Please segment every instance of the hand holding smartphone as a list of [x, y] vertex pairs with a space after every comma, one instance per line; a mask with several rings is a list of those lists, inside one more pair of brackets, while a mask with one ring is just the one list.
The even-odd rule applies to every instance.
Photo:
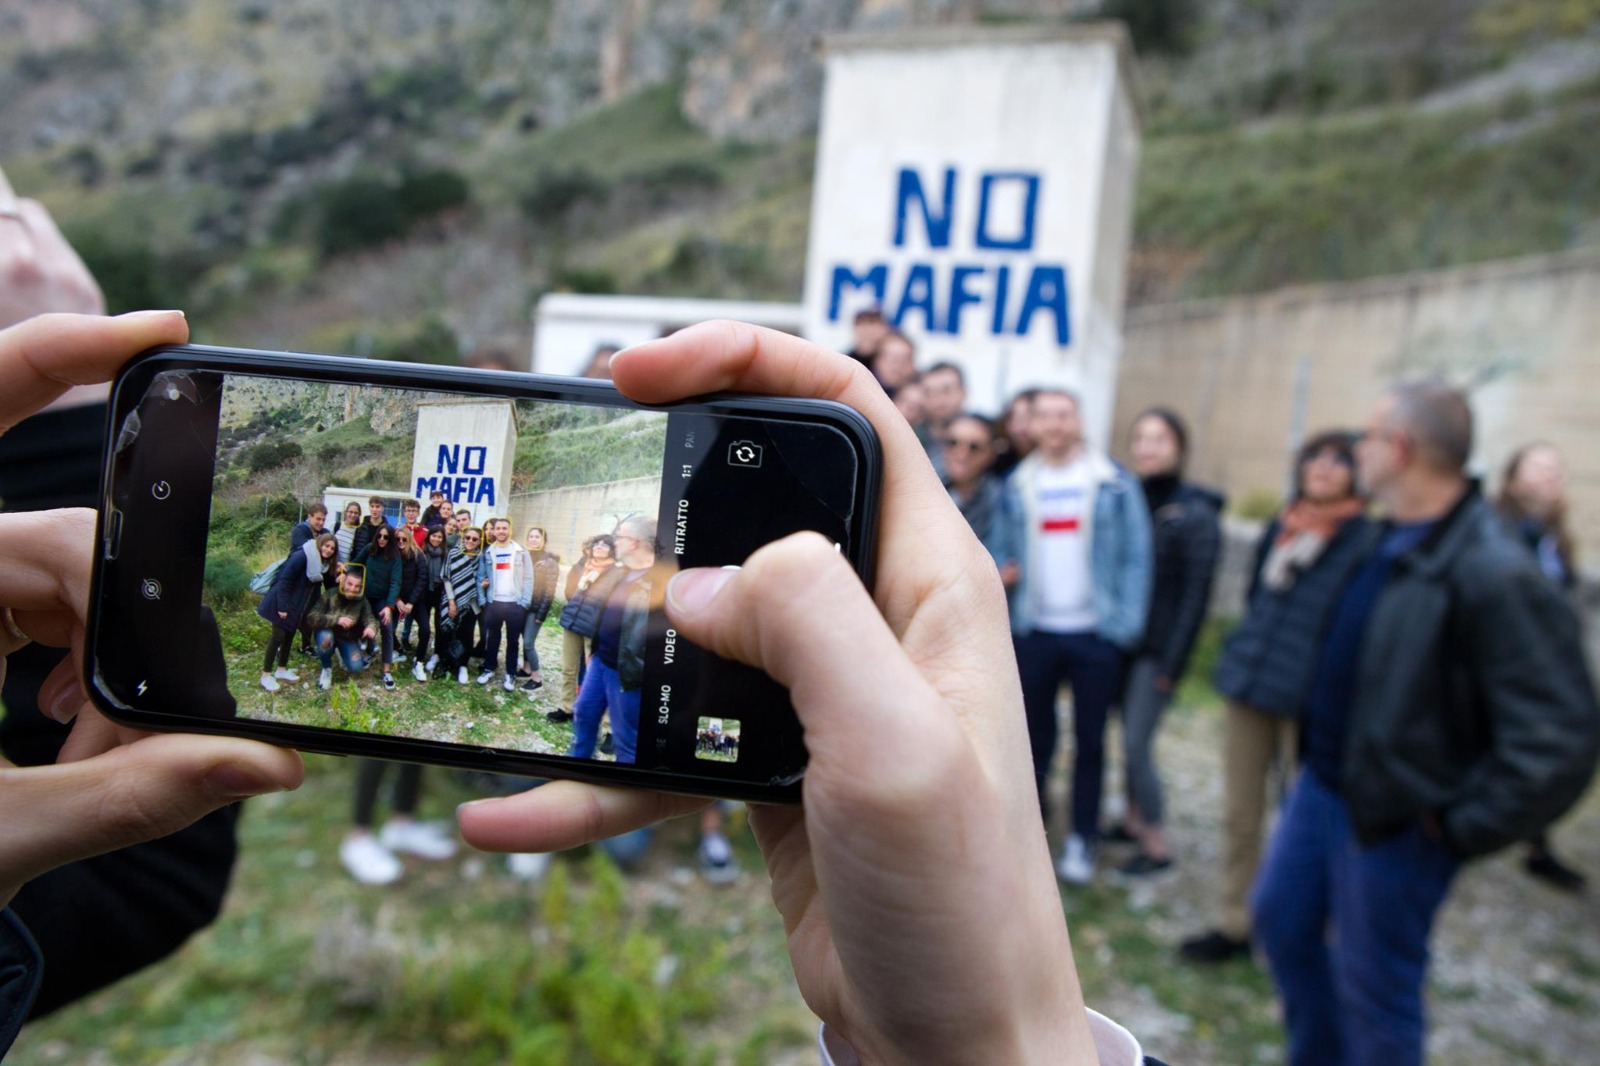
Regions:
[[[604, 383], [183, 345], [145, 353], [123, 369], [114, 385], [86, 661], [92, 697], [108, 716], [142, 728], [223, 733], [315, 750], [771, 801], [795, 801], [807, 753], [785, 689], [762, 672], [707, 652], [673, 630], [660, 610], [667, 580], [682, 566], [740, 566], [758, 547], [801, 529], [822, 533], [862, 576], [870, 575], [879, 464], [876, 434], [850, 407], [813, 400], [732, 396], [647, 409]], [[522, 676], [524, 665], [548, 678], [584, 675], [570, 707]], [[218, 575], [253, 572], [264, 596], [253, 611]], [[292, 658], [289, 646], [304, 639], [316, 657]]]

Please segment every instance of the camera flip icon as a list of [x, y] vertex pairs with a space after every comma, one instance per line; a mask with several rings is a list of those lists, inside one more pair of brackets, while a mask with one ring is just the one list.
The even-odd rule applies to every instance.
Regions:
[[731, 466], [755, 469], [762, 466], [764, 450], [762, 446], [746, 440], [740, 440], [730, 444], [727, 463]]

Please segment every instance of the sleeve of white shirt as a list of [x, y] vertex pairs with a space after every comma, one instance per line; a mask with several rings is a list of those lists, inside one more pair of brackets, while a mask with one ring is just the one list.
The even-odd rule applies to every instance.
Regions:
[[[1137, 1039], [1125, 1028], [1092, 1010], [1087, 1010], [1088, 1018], [1100, 1066], [1141, 1066], [1144, 1060], [1142, 1049]], [[818, 1033], [818, 1046], [822, 1066], [860, 1066], [860, 1060], [853, 1048], [822, 1024]]]

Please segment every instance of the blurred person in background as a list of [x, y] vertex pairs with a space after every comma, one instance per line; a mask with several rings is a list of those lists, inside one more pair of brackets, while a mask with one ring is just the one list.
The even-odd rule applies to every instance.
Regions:
[[598, 345], [579, 374], [580, 377], [601, 380], [610, 380], [611, 376], [609, 366], [612, 356], [621, 350], [620, 346], [612, 343], [603, 343]]
[[1314, 435], [1303, 444], [1295, 459], [1295, 489], [1289, 505], [1268, 524], [1257, 544], [1244, 617], [1226, 641], [1211, 682], [1227, 701], [1223, 743], [1224, 813], [1220, 919], [1217, 926], [1182, 943], [1180, 956], [1194, 963], [1218, 963], [1251, 954], [1249, 896], [1258, 870], [1267, 809], [1268, 782], [1276, 766], [1280, 796], [1287, 792], [1297, 760], [1297, 721], [1303, 713], [1328, 613], [1371, 540], [1365, 500], [1357, 490], [1354, 433], [1335, 430]]
[[920, 378], [914, 378], [902, 385], [893, 398], [897, 409], [905, 420], [917, 433], [920, 441], [924, 437], [926, 430], [925, 394]]
[[909, 338], [897, 330], [892, 330], [885, 335], [868, 365], [873, 374], [888, 395], [893, 398], [901, 387], [917, 379], [918, 374], [915, 362], [915, 347]]
[[[0, 1048], [5, 1047], [7, 1026], [40, 1017], [169, 955], [218, 916], [236, 858], [235, 826], [243, 793], [195, 806], [185, 818], [159, 826], [133, 819], [46, 870], [18, 887], [0, 926], [3, 940], [13, 919], [46, 960], [43, 975], [24, 1000], [8, 999], [9, 1015], [0, 1022]], [[56, 388], [47, 406], [8, 406], [0, 423], [10, 426], [0, 438], [0, 510], [10, 517], [58, 508], [97, 507], [108, 388], [98, 384]], [[0, 172], [0, 330], [49, 311], [103, 316], [107, 307], [97, 282], [42, 203], [15, 195]], [[34, 642], [15, 647], [5, 634], [6, 649], [0, 694], [0, 757], [12, 764], [11, 803], [23, 803], [23, 768], [55, 764], [70, 734], [59, 710], [66, 688], [52, 679], [68, 659], [67, 650]], [[107, 329], [131, 339], [127, 354], [156, 344], [185, 342], [188, 331], [180, 312], [104, 320]], [[102, 788], [129, 786], [137, 771], [115, 781], [91, 759], [76, 763], [85, 776], [73, 795], [87, 805], [96, 802]], [[57, 800], [51, 805], [79, 835], [103, 833], [94, 817]], [[228, 742], [228, 751], [255, 751], [281, 769], [289, 756], [253, 744], [241, 749]], [[52, 543], [65, 535], [61, 521], [52, 520], [47, 531]], [[167, 752], [197, 752], [192, 744], [168, 744]], [[8, 405], [18, 405], [20, 395], [2, 397]]]
[[[1568, 501], [1566, 469], [1561, 454], [1548, 443], [1538, 442], [1523, 446], [1511, 455], [1505, 466], [1496, 507], [1517, 537], [1536, 555], [1541, 571], [1569, 597], [1575, 597], [1578, 585], [1575, 543], [1567, 522]], [[1529, 873], [1566, 892], [1581, 892], [1586, 884], [1585, 876], [1552, 853], [1547, 834], [1541, 833], [1531, 841], [1523, 866]]]
[[1149, 516], [1137, 479], [1085, 441], [1078, 398], [1065, 390], [1042, 389], [1033, 401], [1032, 428], [1039, 445], [1008, 480], [1007, 507], [1020, 523], [1023, 544], [1020, 579], [1009, 589], [1011, 622], [1034, 761], [1039, 804], [1049, 824], [1048, 784], [1058, 740], [1058, 693], [1063, 681], [1071, 686], [1074, 741], [1070, 825], [1056, 872], [1065, 883], [1084, 886], [1094, 878], [1104, 771], [1104, 735], [1110, 708], [1121, 693], [1127, 656], [1138, 647], [1144, 631], [1152, 574]]
[[465, 359], [464, 365], [471, 368], [504, 371], [514, 371], [520, 369], [507, 350], [497, 345], [489, 344], [479, 346]]
[[1578, 801], [1591, 779], [1600, 745], [1600, 710], [1583, 657], [1579, 622], [1569, 604], [1464, 473], [1473, 445], [1473, 418], [1465, 395], [1441, 382], [1423, 381], [1392, 386], [1375, 404], [1357, 450], [1358, 480], [1386, 513], [1375, 543], [1346, 582], [1325, 627], [1302, 726], [1303, 769], [1286, 800], [1254, 892], [1253, 923], [1283, 1003], [1292, 1066], [1345, 1063], [1422, 1066], [1426, 1041], [1424, 993], [1433, 923], [1463, 862], [1533, 836]]
[[936, 471], [943, 477], [943, 440], [949, 425], [964, 409], [967, 397], [964, 373], [958, 365], [943, 360], [924, 371], [921, 376], [924, 394], [924, 410], [927, 424], [925, 448]]
[[1130, 666], [1122, 701], [1127, 809], [1124, 826], [1110, 837], [1136, 843], [1139, 852], [1120, 868], [1124, 875], [1143, 876], [1169, 869], [1173, 864], [1164, 826], [1163, 789], [1153, 746], [1164, 712], [1187, 669], [1194, 645], [1206, 616], [1221, 543], [1219, 516], [1225, 501], [1218, 493], [1182, 479], [1189, 450], [1188, 428], [1177, 412], [1156, 406], [1139, 415], [1131, 429], [1130, 450], [1134, 471], [1139, 476], [1151, 522], [1154, 575], [1143, 641]]
[[995, 460], [992, 469], [995, 476], [1003, 480], [1008, 477], [1015, 468], [1035, 447], [1030, 428], [1032, 405], [1038, 389], [1025, 389], [1013, 397], [996, 423]]
[[869, 366], [884, 338], [892, 331], [879, 306], [874, 306], [857, 311], [852, 322], [852, 346], [847, 354], [852, 358]]
[[944, 483], [953, 501], [995, 563], [1007, 588], [1015, 585], [1020, 576], [1022, 540], [1016, 517], [1008, 508], [1003, 485], [987, 471], [993, 457], [993, 424], [978, 415], [960, 414], [948, 424], [940, 445], [943, 452]]
[[[385, 885], [397, 881], [405, 871], [398, 854], [407, 854], [430, 861], [447, 860], [455, 854], [457, 843], [444, 824], [418, 821], [415, 816], [420, 801], [423, 766], [361, 758], [357, 763], [353, 824], [340, 846], [340, 862], [352, 878], [362, 884]], [[396, 773], [391, 799], [390, 815], [380, 830], [374, 832], [377, 798], [383, 779], [392, 767]]]

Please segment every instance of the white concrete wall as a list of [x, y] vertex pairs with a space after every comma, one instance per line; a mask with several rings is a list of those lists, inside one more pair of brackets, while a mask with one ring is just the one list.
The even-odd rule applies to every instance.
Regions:
[[517, 433], [513, 405], [508, 401], [420, 404], [409, 491], [427, 506], [430, 485], [439, 484], [451, 502], [469, 507], [477, 521], [497, 513], [503, 513], [509, 502]]
[[1031, 384], [1062, 384], [1082, 391], [1090, 434], [1103, 441], [1111, 419], [1116, 366], [1121, 347], [1122, 290], [1139, 141], [1137, 110], [1130, 89], [1131, 60], [1121, 27], [1086, 25], [939, 29], [829, 38], [805, 290], [805, 332], [819, 343], [848, 348], [852, 313], [875, 302], [917, 342], [920, 365], [951, 357], [967, 367], [972, 407], [994, 412], [1011, 392]]

